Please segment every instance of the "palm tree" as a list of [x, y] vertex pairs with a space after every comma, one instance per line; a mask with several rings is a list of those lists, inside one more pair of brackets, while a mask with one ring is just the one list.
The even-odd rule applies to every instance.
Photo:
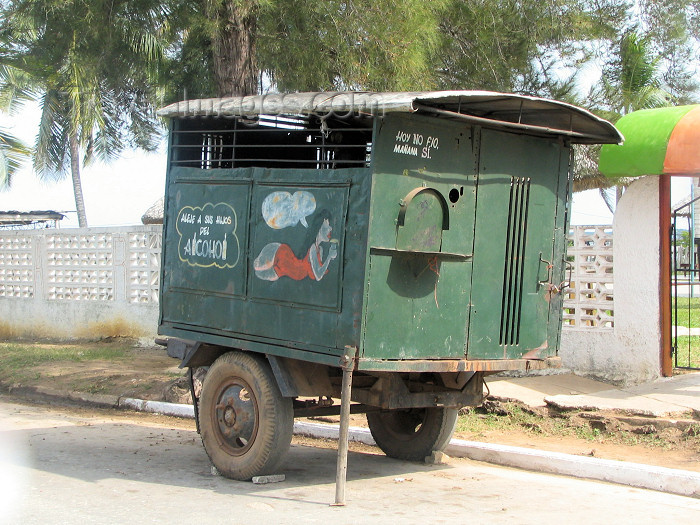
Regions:
[[672, 98], [671, 94], [662, 87], [660, 65], [661, 56], [654, 56], [651, 39], [647, 36], [641, 36], [634, 31], [629, 31], [620, 38], [618, 57], [607, 71], [608, 75], [603, 78], [603, 88], [612, 110], [617, 113], [620, 117], [636, 110], [655, 108], [670, 105]]
[[[661, 57], [653, 53], [651, 37], [639, 35], [634, 29], [622, 34], [618, 44], [617, 57], [604, 70], [600, 86], [593, 92], [593, 96], [601, 106], [605, 107], [604, 116], [614, 122], [631, 111], [667, 106], [673, 104], [673, 95], [663, 87], [661, 80]], [[613, 214], [624, 189], [632, 180], [624, 178], [615, 180], [607, 178], [598, 171], [597, 166], [600, 146], [584, 146], [577, 149], [575, 157], [576, 175], [574, 179], [574, 191], [598, 188], [603, 199]]]
[[31, 155], [31, 150], [24, 143], [0, 128], [0, 189], [10, 188], [13, 175], [22, 167], [24, 163]]
[[[0, 127], [0, 190], [11, 187], [12, 178], [30, 156], [32, 151], [26, 144], [4, 129]], [[22, 100], [29, 97], [21, 72], [0, 63], [0, 111], [11, 114], [15, 111]]]
[[6, 43], [5, 61], [24, 73], [30, 80], [41, 107], [41, 118], [33, 156], [35, 172], [43, 179], [60, 179], [70, 170], [80, 228], [88, 225], [82, 192], [81, 167], [96, 158], [105, 161], [113, 159], [126, 147], [155, 148], [158, 123], [151, 107], [155, 94], [149, 81], [154, 77], [164, 49], [163, 28], [167, 20], [167, 13], [158, 1], [148, 0], [137, 2], [115, 0], [108, 5], [98, 0], [14, 0], [3, 5], [0, 11], [0, 36]]

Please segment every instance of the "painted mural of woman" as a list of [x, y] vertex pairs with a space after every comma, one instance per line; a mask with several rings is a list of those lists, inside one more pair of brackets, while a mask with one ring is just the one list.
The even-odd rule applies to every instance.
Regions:
[[[337, 241], [331, 239], [332, 228], [330, 224], [331, 216], [327, 210], [323, 209], [314, 215], [313, 219], [307, 231], [306, 239], [301, 246], [305, 251], [297, 255], [288, 244], [280, 243], [270, 243], [265, 246], [254, 261], [254, 269], [258, 278], [270, 281], [275, 281], [285, 276], [295, 280], [312, 279], [319, 282], [327, 272], [331, 261], [337, 257], [338, 253]], [[328, 243], [328, 252], [324, 260], [324, 247]]]

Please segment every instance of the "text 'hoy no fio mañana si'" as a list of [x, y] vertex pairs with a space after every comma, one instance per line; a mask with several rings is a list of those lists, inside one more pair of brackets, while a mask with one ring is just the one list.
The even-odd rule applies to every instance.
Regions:
[[399, 130], [396, 136], [393, 152], [396, 153], [428, 159], [431, 159], [431, 152], [439, 150], [439, 137], [429, 136], [426, 139], [423, 134], [417, 133], [411, 133]]

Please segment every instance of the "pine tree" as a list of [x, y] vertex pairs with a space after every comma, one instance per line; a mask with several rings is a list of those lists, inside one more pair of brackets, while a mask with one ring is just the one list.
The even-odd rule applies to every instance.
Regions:
[[[439, 18], [447, 0], [328, 0], [320, 1], [298, 0], [195, 0], [179, 6], [181, 41], [168, 68], [177, 84], [169, 87], [169, 99], [205, 97], [255, 94], [261, 91], [261, 84], [272, 85], [279, 91], [306, 91], [344, 89], [403, 90], [425, 89], [437, 86], [432, 59], [439, 40]], [[184, 70], [197, 74], [181, 75], [176, 72]]]

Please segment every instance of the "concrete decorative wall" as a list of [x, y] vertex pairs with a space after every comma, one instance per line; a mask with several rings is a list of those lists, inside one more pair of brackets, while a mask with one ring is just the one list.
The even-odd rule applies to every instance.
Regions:
[[613, 329], [614, 323], [613, 278], [613, 232], [612, 225], [605, 226], [574, 226], [570, 228], [567, 252], [567, 278], [569, 285], [565, 290], [563, 320], [563, 329], [583, 329], [587, 331], [609, 331]]
[[659, 187], [658, 177], [646, 177], [634, 181], [628, 188], [618, 204], [613, 224], [614, 236], [613, 254], [616, 271], [614, 275], [614, 319], [612, 329], [590, 329], [584, 326], [572, 327], [563, 331], [560, 352], [564, 366], [580, 374], [594, 376], [614, 383], [633, 384], [654, 380], [660, 377], [661, 340], [660, 335], [660, 318]]
[[[0, 230], [0, 337], [95, 338], [111, 336], [155, 337], [157, 328], [160, 255], [162, 242], [162, 226], [57, 230]], [[650, 177], [636, 180], [624, 194], [618, 206], [614, 224], [614, 244], [611, 226], [582, 226], [571, 228], [569, 258], [572, 265], [571, 287], [564, 300], [564, 326], [560, 351], [564, 367], [579, 373], [625, 384], [644, 382], [660, 377], [658, 179]], [[613, 260], [616, 267], [625, 269], [613, 274]]]
[[7, 230], [0, 232], [0, 336], [17, 337], [86, 338], [114, 336], [152, 337], [156, 335], [158, 319], [158, 298], [161, 243], [161, 226], [135, 226], [122, 228], [51, 230]]

